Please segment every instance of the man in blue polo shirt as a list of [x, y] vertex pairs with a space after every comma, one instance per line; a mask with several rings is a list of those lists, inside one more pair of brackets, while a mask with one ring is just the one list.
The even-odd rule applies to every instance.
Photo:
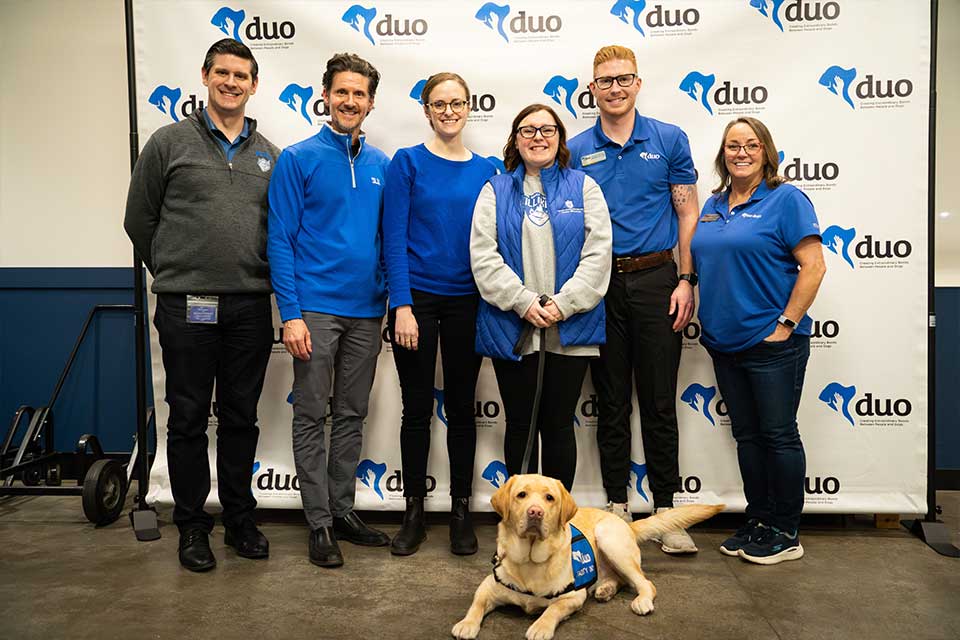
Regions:
[[[695, 184], [697, 178], [685, 133], [680, 128], [639, 115], [634, 107], [641, 84], [634, 54], [626, 47], [614, 45], [601, 48], [594, 57], [594, 79], [589, 86], [601, 113], [597, 124], [570, 140], [571, 165], [587, 173], [600, 184], [609, 207], [613, 230], [614, 270], [605, 300], [607, 316], [607, 341], [590, 370], [599, 398], [598, 443], [603, 481], [608, 500], [607, 509], [628, 521], [632, 520], [627, 505], [631, 442], [630, 420], [632, 384], [635, 375], [648, 479], [656, 510], [672, 508], [674, 493], [679, 490], [678, 435], [676, 412], [676, 388], [683, 330], [693, 314], [695, 277], [690, 248], [699, 212]], [[666, 553], [692, 553], [698, 549], [685, 531], [677, 530], [662, 535], [661, 546]], [[678, 251], [679, 270], [673, 254], [674, 246]]]

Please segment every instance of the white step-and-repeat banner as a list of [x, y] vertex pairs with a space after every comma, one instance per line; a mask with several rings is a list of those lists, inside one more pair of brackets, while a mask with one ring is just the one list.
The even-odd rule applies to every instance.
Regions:
[[[498, 157], [515, 113], [533, 101], [553, 104], [572, 134], [593, 125], [599, 115], [588, 89], [595, 50], [617, 42], [635, 50], [643, 83], [638, 102], [640, 113], [680, 125], [688, 134], [700, 179], [698, 187], [702, 203], [716, 184], [712, 164], [725, 123], [741, 114], [758, 117], [768, 125], [783, 156], [781, 171], [811, 197], [820, 218], [828, 273], [810, 314], [816, 320], [799, 421], [807, 456], [806, 512], [925, 512], [927, 416], [927, 175], [930, 20], [928, 3], [893, 0], [605, 0], [398, 2], [391, 1], [219, 1], [137, 2], [135, 15], [138, 115], [141, 144], [158, 128], [185, 117], [207, 100], [199, 72], [207, 47], [221, 37], [233, 37], [250, 46], [260, 65], [260, 88], [247, 106], [262, 132], [281, 148], [314, 134], [325, 119], [321, 79], [326, 60], [335, 52], [352, 51], [371, 61], [383, 73], [374, 110], [364, 125], [369, 141], [388, 152], [424, 141], [431, 134], [417, 100], [420, 83], [435, 71], [458, 71], [473, 90], [466, 144], [480, 155]], [[680, 428], [681, 502], [722, 502], [735, 511], [745, 507], [728, 416], [694, 320], [686, 329], [677, 400]], [[262, 507], [299, 508], [300, 502], [291, 449], [291, 358], [283, 350], [276, 318], [276, 342], [259, 408], [261, 435], [254, 471], [254, 493]], [[357, 481], [357, 507], [363, 509], [401, 509], [403, 505], [399, 443], [400, 395], [393, 357], [385, 341], [374, 387]], [[487, 499], [504, 478], [502, 443], [504, 414], [490, 362], [484, 363], [476, 395], [478, 441], [474, 488], [476, 509], [489, 509]], [[574, 494], [580, 505], [600, 505], [604, 500], [595, 441], [597, 402], [588, 376], [577, 410], [578, 465]], [[152, 353], [158, 429], [158, 454], [151, 481], [151, 501], [171, 502], [165, 455], [164, 373], [154, 331]], [[442, 409], [433, 423], [428, 509], [447, 510], [449, 485]], [[635, 411], [630, 500], [634, 512], [652, 507]], [[443, 382], [438, 369], [436, 398], [442, 403]], [[217, 420], [211, 407], [211, 440]]]

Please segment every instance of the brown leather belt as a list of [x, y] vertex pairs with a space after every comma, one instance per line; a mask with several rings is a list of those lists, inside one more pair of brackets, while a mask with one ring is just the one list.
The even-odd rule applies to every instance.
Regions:
[[614, 257], [613, 264], [613, 270], [617, 273], [628, 273], [659, 266], [673, 260], [673, 254], [672, 250], [664, 250], [658, 252], [650, 253], [637, 256], [628, 256]]

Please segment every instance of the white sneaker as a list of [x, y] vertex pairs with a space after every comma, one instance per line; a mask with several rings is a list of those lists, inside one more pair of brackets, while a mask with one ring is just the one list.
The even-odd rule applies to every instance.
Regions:
[[[694, 542], [687, 532], [683, 529], [677, 529], [665, 533], [660, 537], [661, 548], [665, 553], [672, 554], [685, 554], [696, 553], [698, 549]], [[655, 513], [659, 513], [668, 510], [669, 507], [656, 508]]]
[[627, 503], [620, 503], [608, 502], [603, 510], [613, 514], [620, 518], [629, 524], [633, 522], [632, 514], [630, 512]]

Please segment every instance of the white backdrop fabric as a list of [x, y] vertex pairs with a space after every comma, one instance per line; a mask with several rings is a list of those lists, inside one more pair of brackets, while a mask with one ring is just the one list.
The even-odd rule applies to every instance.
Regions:
[[[456, 71], [466, 78], [473, 93], [465, 143], [482, 156], [499, 156], [514, 114], [533, 101], [553, 104], [572, 135], [594, 124], [598, 113], [588, 91], [594, 51], [606, 44], [620, 43], [635, 50], [643, 83], [638, 102], [640, 113], [681, 126], [689, 135], [703, 203], [717, 182], [712, 166], [724, 125], [739, 114], [758, 117], [769, 126], [784, 160], [780, 169], [811, 197], [820, 218], [828, 273], [812, 310], [815, 332], [798, 421], [807, 456], [806, 512], [926, 512], [927, 364], [927, 171], [930, 39], [929, 3], [892, 0], [663, 0], [453, 2], [237, 1], [142, 2], [135, 4], [138, 119], [141, 145], [160, 126], [185, 117], [207, 99], [199, 72], [206, 49], [220, 37], [235, 37], [251, 47], [260, 65], [260, 87], [247, 106], [262, 132], [281, 148], [314, 134], [324, 120], [321, 79], [326, 60], [335, 52], [352, 51], [371, 61], [383, 73], [374, 110], [364, 125], [369, 141], [389, 153], [425, 141], [430, 131], [417, 101], [418, 83], [436, 71]], [[745, 507], [729, 423], [695, 319], [686, 329], [678, 389], [682, 490], [676, 502], [722, 502], [735, 512]], [[385, 342], [373, 390], [357, 481], [357, 509], [403, 509], [399, 430], [401, 406], [397, 376], [389, 344]], [[300, 508], [291, 447], [291, 360], [280, 343], [278, 317], [276, 341], [259, 407], [260, 442], [254, 468], [254, 493], [261, 507]], [[504, 479], [502, 444], [504, 416], [491, 364], [485, 360], [476, 394], [478, 443], [475, 467], [474, 509], [489, 509], [488, 498]], [[588, 375], [576, 414], [578, 461], [574, 495], [581, 506], [604, 503], [596, 444], [596, 398]], [[153, 384], [157, 401], [158, 453], [151, 477], [150, 501], [172, 502], [166, 466], [164, 376], [156, 333], [152, 332]], [[427, 509], [448, 510], [449, 479], [442, 410], [434, 418]], [[630, 505], [635, 513], [651, 510], [638, 417], [634, 411]], [[442, 401], [443, 381], [437, 368], [437, 398]], [[211, 460], [216, 416], [211, 407]]]

